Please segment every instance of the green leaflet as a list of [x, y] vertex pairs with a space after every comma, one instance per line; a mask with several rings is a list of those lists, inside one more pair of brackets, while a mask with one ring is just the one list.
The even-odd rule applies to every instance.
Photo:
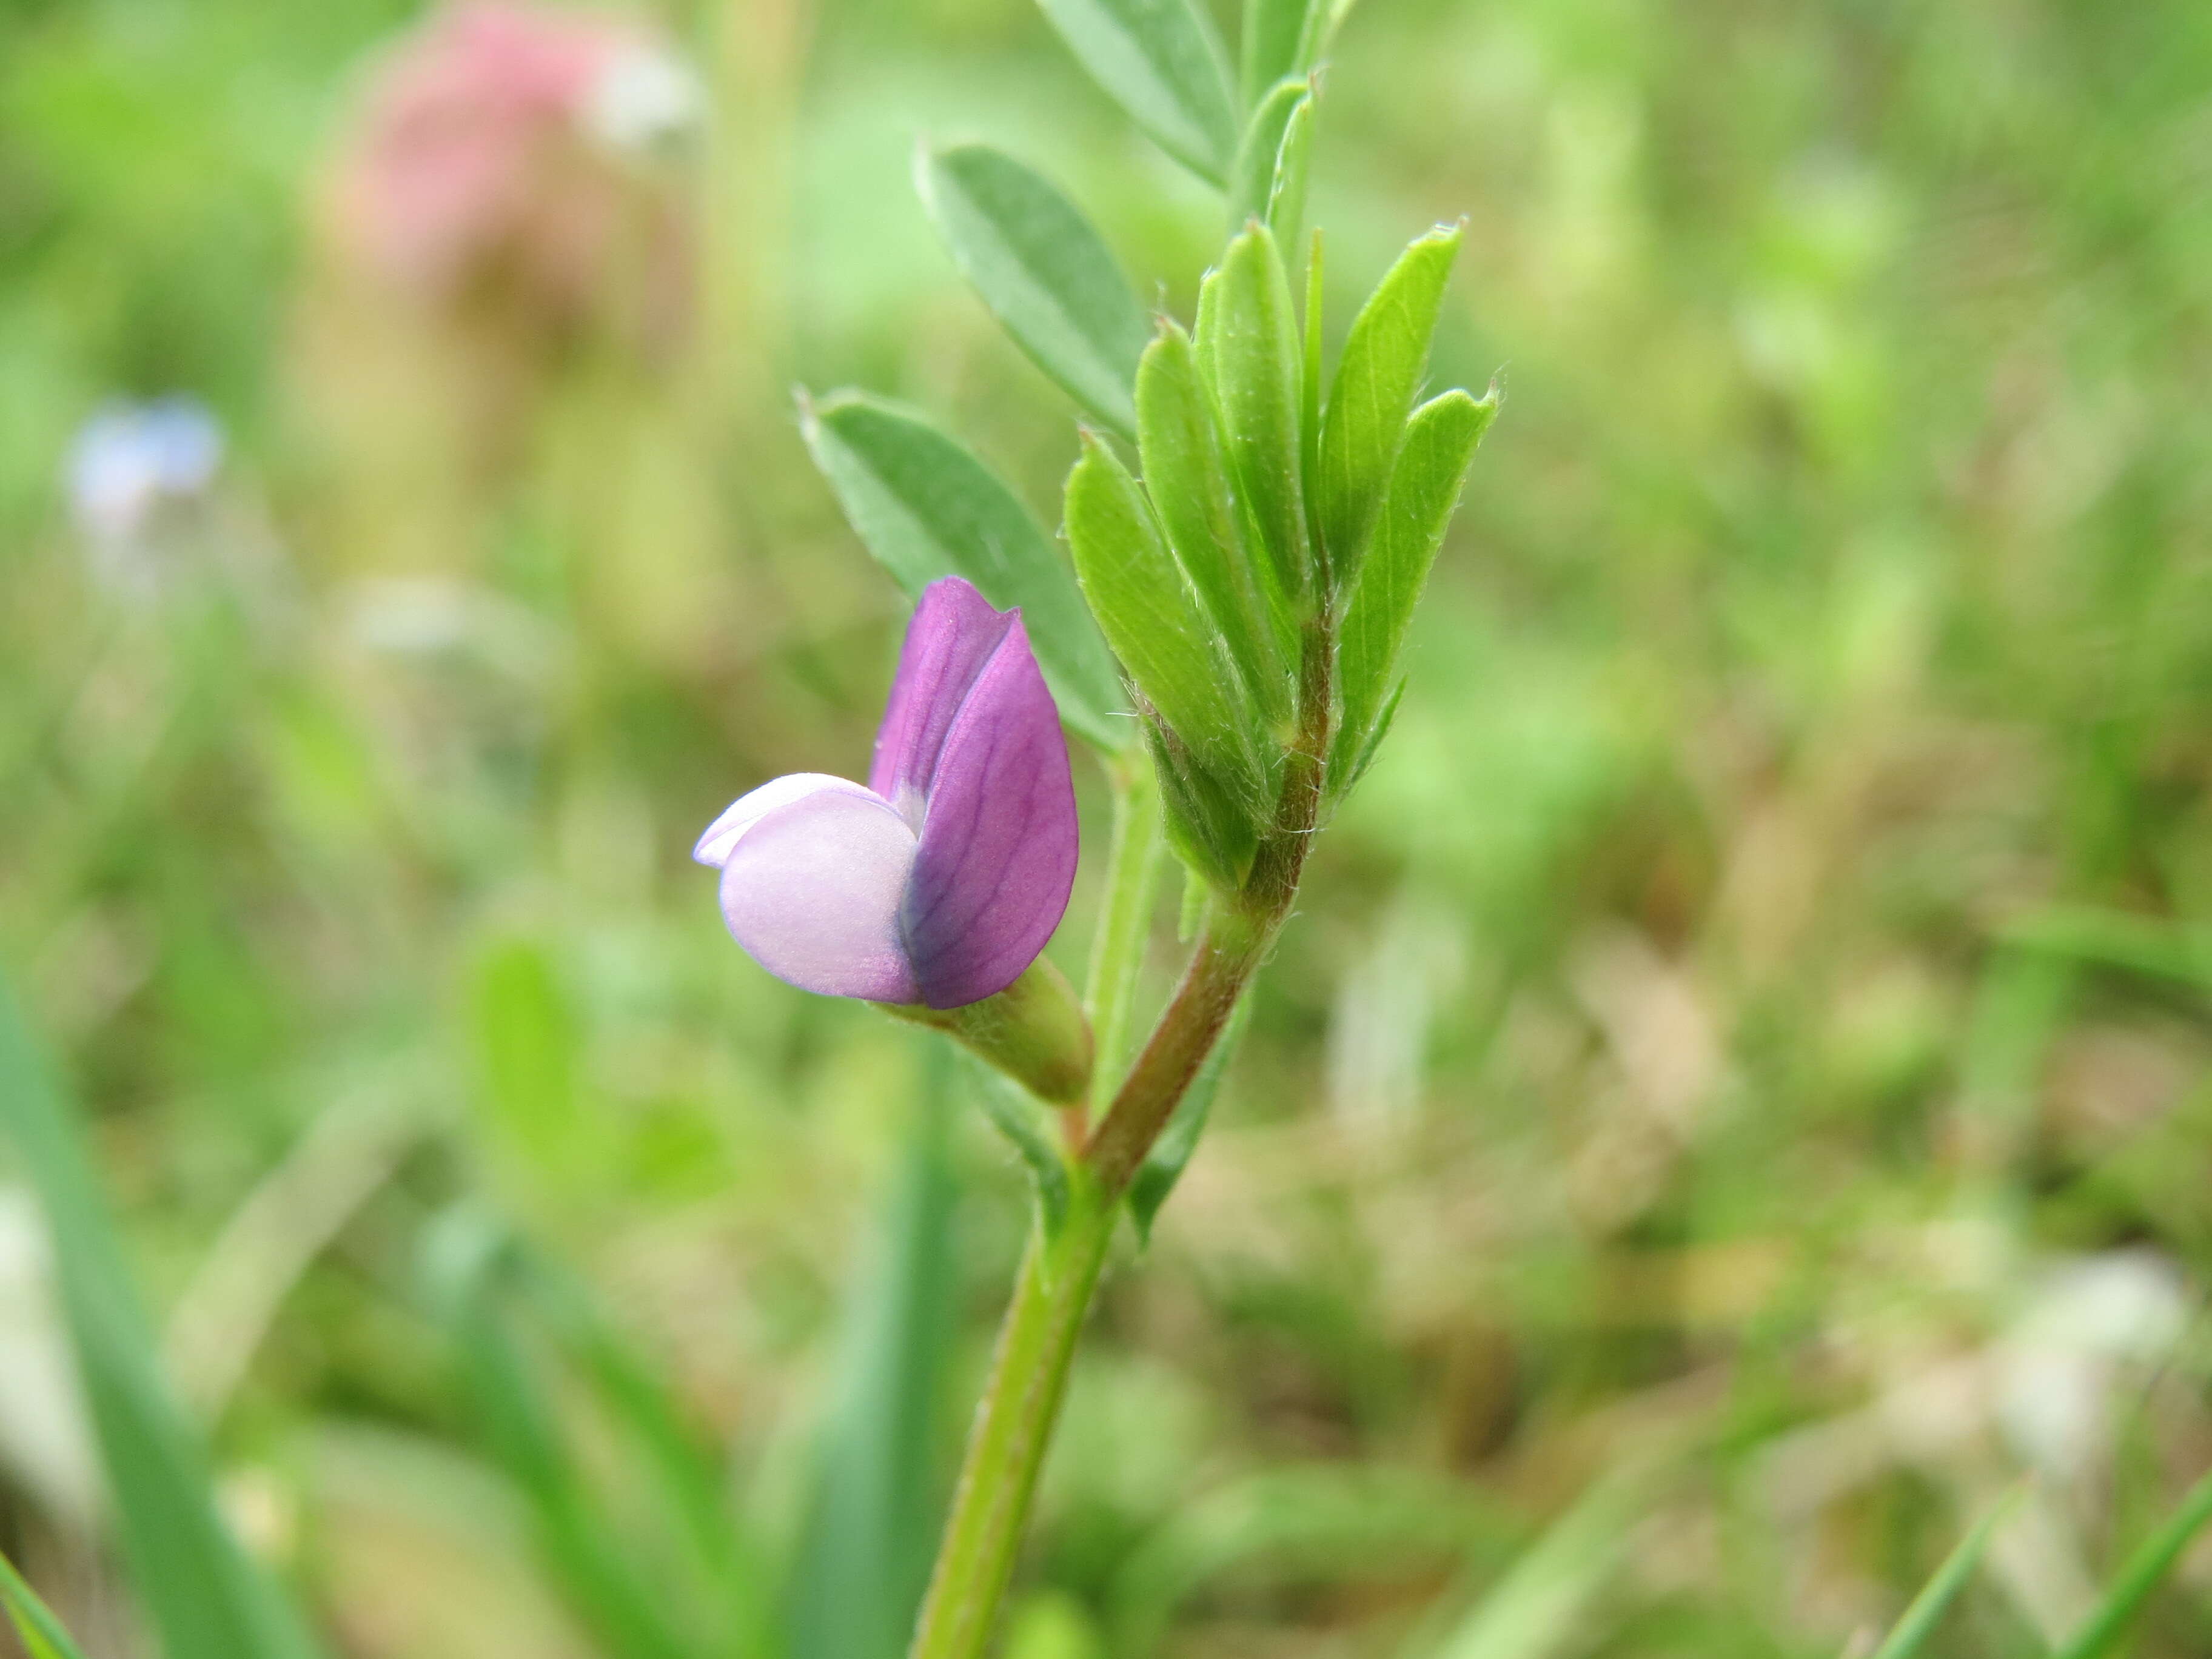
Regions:
[[1257, 107], [1271, 87], [1284, 78], [1302, 75], [1313, 65], [1319, 33], [1328, 9], [1326, 0], [1246, 0], [1243, 19], [1240, 88], [1246, 107]]
[[1999, 1525], [2017, 1508], [2024, 1490], [2017, 1487], [2003, 1499], [1959, 1543], [1914, 1599], [1875, 1654], [1873, 1659], [1915, 1659], [1937, 1627], [1946, 1609], [1971, 1577]]
[[0, 1602], [30, 1659], [82, 1659], [82, 1655], [64, 1627], [3, 1555], [0, 1557]]
[[1382, 281], [1355, 320], [1338, 364], [1321, 428], [1318, 473], [1312, 484], [1322, 557], [1334, 585], [1340, 591], [1357, 578], [1424, 372], [1446, 280], [1461, 240], [1460, 228], [1438, 228], [1412, 244]]
[[1164, 322], [1159, 335], [1146, 350], [1138, 375], [1139, 448], [1146, 483], [1174, 553], [1265, 720], [1281, 723], [1291, 717], [1292, 691], [1286, 654], [1293, 643], [1279, 598], [1263, 588], [1264, 569], [1248, 554], [1239, 507], [1222, 451], [1211, 396], [1201, 380], [1192, 341], [1172, 322]]
[[1207, 279], [1212, 301], [1201, 289], [1199, 356], [1214, 384], [1231, 473], [1279, 589], [1298, 615], [1310, 605], [1314, 589], [1301, 478], [1299, 405], [1300, 343], [1287, 278], [1271, 232], [1255, 222], [1231, 240], [1220, 270]]
[[1249, 994], [1240, 1001], [1132, 1182], [1127, 1197], [1139, 1237], [1148, 1241], [1154, 1219], [1185, 1170], [1202, 1133], [1225, 1072], [1248, 1023], [1250, 1001]]
[[1338, 666], [1343, 710], [1329, 767], [1329, 789], [1339, 799], [1364, 763], [1403, 640], [1455, 507], [1471, 457], [1499, 407], [1496, 390], [1480, 400], [1456, 388], [1424, 404], [1408, 422], [1407, 438], [1394, 466], [1371, 555], [1352, 592], [1340, 628]]
[[1176, 563], [1141, 487], [1103, 441], [1086, 433], [1082, 457], [1071, 474], [1066, 489], [1066, 531], [1080, 586], [1110, 643], [1139, 691], [1184, 744], [1253, 811], [1263, 810], [1267, 800], [1266, 732], [1259, 726], [1252, 705], [1188, 580]]
[[[1273, 209], [1279, 193], [1287, 200], [1294, 193], [1302, 211], [1305, 141], [1297, 143], [1296, 191], [1286, 188], [1280, 167], [1290, 144], [1289, 136], [1301, 110], [1310, 114], [1313, 91], [1308, 80], [1295, 77], [1276, 83], [1251, 117], [1234, 161], [1228, 185], [1229, 228], [1232, 236], [1253, 219], [1268, 223], [1281, 246], [1295, 247], [1295, 230], [1288, 233], [1276, 221]], [[1310, 135], [1310, 123], [1300, 123], [1303, 131]]]
[[956, 1066], [980, 1073], [989, 1069], [962, 1057], [940, 1036], [920, 1041], [922, 1074], [898, 1176], [883, 1217], [874, 1261], [860, 1280], [846, 1320], [833, 1402], [820, 1427], [815, 1490], [791, 1584], [788, 1659], [902, 1659], [927, 1581], [938, 1510], [945, 1494], [939, 1462], [940, 1416], [960, 1310], [959, 1273], [951, 1240], [961, 1191], [951, 1154]]
[[1131, 384], [1150, 333], [1146, 318], [1102, 239], [1084, 216], [1048, 180], [1006, 154], [984, 145], [964, 145], [916, 154], [915, 180], [922, 202], [962, 271], [1002, 325], [1036, 363], [1090, 413], [1123, 435], [1135, 435]]
[[312, 1659], [321, 1650], [276, 1583], [238, 1544], [217, 1511], [206, 1453], [154, 1362], [159, 1347], [146, 1325], [111, 1217], [74, 1118], [4, 984], [0, 984], [0, 1126], [12, 1137], [43, 1208], [53, 1240], [58, 1293], [114, 1502], [118, 1528], [138, 1595], [168, 1659]]
[[944, 575], [962, 574], [1000, 608], [1018, 605], [1038, 660], [1069, 728], [1105, 750], [1118, 750], [1135, 736], [1109, 653], [1067, 566], [1028, 510], [971, 452], [915, 412], [861, 393], [841, 392], [801, 407], [802, 431], [817, 462], [863, 543], [911, 596]]
[[1203, 9], [1190, 0], [1039, 0], [1044, 11], [1090, 74], [1164, 150], [1211, 183], [1223, 182], [1238, 137], [1236, 104], [1224, 52]]

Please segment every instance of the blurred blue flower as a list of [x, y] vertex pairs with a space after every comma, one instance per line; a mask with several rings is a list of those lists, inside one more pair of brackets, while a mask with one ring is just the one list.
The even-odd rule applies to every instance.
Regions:
[[204, 404], [187, 396], [173, 395], [139, 403], [116, 401], [103, 405], [81, 428], [72, 445], [68, 463], [67, 487], [72, 515], [80, 531], [99, 548], [118, 550], [144, 550], [167, 517], [205, 501], [221, 467], [226, 443], [220, 423]]

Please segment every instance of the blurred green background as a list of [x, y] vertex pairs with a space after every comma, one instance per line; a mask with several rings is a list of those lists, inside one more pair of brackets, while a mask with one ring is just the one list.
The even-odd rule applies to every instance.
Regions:
[[[1879, 1630], [2018, 1474], [2037, 1480], [1933, 1652], [2041, 1654], [2212, 1455], [2212, 10], [2197, 1], [1364, 0], [1328, 73], [1311, 218], [1328, 228], [1331, 337], [1401, 244], [1435, 219], [1468, 218], [1435, 379], [1509, 389], [1414, 635], [1410, 690], [1382, 759], [1319, 848], [1208, 1138], [1142, 1261], [1125, 1249], [1085, 1347], [1014, 1607], [1012, 1659], [1832, 1656]], [[76, 1084], [176, 1382], [214, 1437], [228, 1511], [348, 1656], [683, 1659], [763, 1619], [815, 1659], [888, 1659], [921, 1563], [1027, 1217], [1014, 1158], [911, 1032], [771, 981], [727, 941], [690, 842], [724, 803], [774, 774], [863, 768], [902, 616], [805, 459], [790, 392], [860, 383], [945, 417], [1055, 521], [1073, 413], [958, 283], [907, 182], [915, 138], [988, 138], [1031, 159], [1086, 205], [1139, 287], [1183, 314], [1223, 232], [1218, 201], [1135, 137], [1024, 0], [700, 0], [642, 13], [611, 126], [541, 145], [428, 228], [363, 204], [380, 94], [426, 38], [416, 7], [363, 0], [10, 0], [0, 11], [0, 960]], [[0, 1538], [100, 1658], [136, 1640], [21, 1170], [0, 1150]], [[228, 439], [218, 470], [121, 525], [88, 504], [76, 434], [104, 404], [173, 393], [202, 399]], [[2199, 1545], [2139, 1626], [2140, 1659], [2212, 1652], [2212, 1551]], [[1055, 955], [1080, 967], [1103, 827], [1101, 781], [1079, 757], [1089, 858]], [[1176, 967], [1170, 892], [1155, 945], [1158, 990]]]

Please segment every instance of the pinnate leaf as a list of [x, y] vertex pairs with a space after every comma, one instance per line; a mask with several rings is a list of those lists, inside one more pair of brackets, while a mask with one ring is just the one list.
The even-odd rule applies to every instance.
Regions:
[[1204, 10], [1192, 0], [1040, 0], [1044, 11], [1091, 76], [1164, 150], [1202, 177], [1218, 185], [1224, 180], [1238, 138], [1235, 100], [1223, 51]]
[[1444, 286], [1462, 237], [1461, 228], [1440, 227], [1413, 243], [1385, 276], [1355, 319], [1339, 362], [1321, 427], [1318, 476], [1313, 482], [1322, 560], [1339, 588], [1354, 580], [1373, 528], [1425, 367]]
[[30, 1659], [82, 1659], [82, 1655], [64, 1628], [4, 1556], [0, 1556], [0, 1602]]
[[986, 145], [964, 145], [917, 153], [916, 185], [924, 205], [963, 272], [1003, 325], [1036, 363], [1090, 413], [1125, 436], [1135, 434], [1131, 383], [1150, 333], [1146, 318], [1101, 237], [1082, 214], [1048, 181], [1018, 161]]
[[961, 574], [1001, 609], [1018, 605], [1041, 666], [1067, 726], [1104, 749], [1118, 749], [1136, 737], [1109, 656], [1068, 567], [1031, 514], [971, 452], [919, 414], [864, 394], [842, 392], [802, 409], [802, 429], [813, 455], [866, 547], [913, 598], [942, 575]]

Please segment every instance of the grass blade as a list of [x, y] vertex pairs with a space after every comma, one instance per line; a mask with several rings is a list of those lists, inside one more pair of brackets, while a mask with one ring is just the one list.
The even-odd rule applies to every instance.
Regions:
[[2099, 1659], [2109, 1651], [2198, 1531], [2212, 1518], [2212, 1472], [2199, 1480], [2169, 1520], [2133, 1553], [2109, 1591], [2077, 1633], [2062, 1647], [2053, 1659]]
[[0, 1126], [14, 1137], [52, 1228], [60, 1297], [113, 1497], [118, 1528], [137, 1591], [168, 1659], [312, 1659], [320, 1650], [276, 1583], [240, 1547], [218, 1514], [206, 1452], [157, 1368], [155, 1341], [138, 1301], [117, 1234], [75, 1120], [4, 983], [0, 983]]
[[30, 1659], [84, 1659], [66, 1631], [3, 1554], [0, 1556], [0, 1600]]
[[1434, 1659], [1544, 1659], [1559, 1650], [1620, 1566], [1627, 1534], [1650, 1486], [1651, 1470], [1633, 1465], [1601, 1478], [1486, 1590], [1445, 1641], [1432, 1651]]
[[954, 1055], [945, 1042], [931, 1038], [925, 1047], [924, 1075], [900, 1181], [887, 1212], [880, 1261], [855, 1302], [839, 1376], [842, 1388], [823, 1430], [814, 1509], [793, 1581], [790, 1659], [897, 1659], [904, 1653], [928, 1575], [941, 1491], [936, 1453], [951, 1339], [957, 1326], [958, 1286], [950, 1239], [959, 1193], [949, 1152]]
[[1084, 216], [1048, 181], [1012, 157], [988, 146], [974, 144], [918, 152], [915, 178], [924, 206], [966, 278], [1018, 344], [1087, 411], [1126, 437], [1136, 433], [1131, 383], [1151, 333], [1146, 315], [1101, 237]]
[[[426, 1274], [490, 1452], [526, 1498], [554, 1583], [612, 1650], [635, 1659], [691, 1659], [757, 1647], [761, 1635], [755, 1573], [721, 1506], [720, 1467], [711, 1453], [693, 1444], [662, 1390], [599, 1322], [580, 1292], [552, 1275], [496, 1223], [464, 1208], [447, 1215], [425, 1243]], [[657, 1502], [641, 1513], [635, 1504], [617, 1525], [616, 1507], [577, 1454], [548, 1383], [554, 1359], [570, 1362], [592, 1382], [624, 1449], [642, 1449], [653, 1482], [633, 1482]], [[650, 1550], [624, 1547], [641, 1529], [652, 1540]]]
[[2011, 1515], [2022, 1498], [2022, 1489], [2016, 1489], [1998, 1503], [1961, 1540], [1916, 1596], [1875, 1654], [1873, 1659], [1912, 1659], [1939, 1625], [1946, 1610], [1972, 1574], [2001, 1523]]

